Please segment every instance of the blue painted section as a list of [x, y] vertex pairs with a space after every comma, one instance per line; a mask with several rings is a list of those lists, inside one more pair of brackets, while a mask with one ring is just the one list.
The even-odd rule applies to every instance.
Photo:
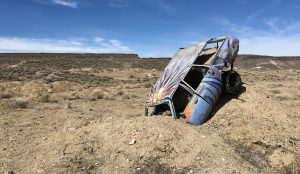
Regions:
[[195, 105], [192, 113], [189, 120], [189, 123], [196, 125], [200, 125], [204, 123], [207, 119], [210, 114], [212, 109], [222, 92], [222, 81], [221, 76], [219, 76], [218, 72], [213, 72], [214, 76], [207, 74], [207, 75], [202, 81], [199, 87], [197, 99], [196, 97], [195, 101]]
[[198, 97], [196, 101], [197, 101], [197, 104], [196, 104], [191, 116], [189, 120], [189, 123], [196, 125], [199, 125], [203, 123], [207, 118], [212, 108], [212, 105], [207, 103], [205, 100], [199, 97]]

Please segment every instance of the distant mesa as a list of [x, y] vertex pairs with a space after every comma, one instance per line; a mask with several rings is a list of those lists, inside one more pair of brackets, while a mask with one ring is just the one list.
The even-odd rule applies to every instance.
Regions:
[[0, 53], [0, 58], [3, 57], [8, 57], [6, 56], [12, 57], [17, 59], [20, 58], [24, 59], [29, 58], [115, 58], [119, 59], [120, 58], [133, 59], [137, 59], [139, 58], [138, 54], [132, 54], [114, 53], [103, 53], [99, 54], [89, 53]]
[[[9, 58], [10, 61], [15, 60], [19, 60], [44, 59], [82, 59], [86, 58], [91, 59], [124, 59], [130, 61], [130, 60], [143, 59], [138, 66], [143, 66], [140, 64], [150, 64], [148, 63], [154, 64], [151, 66], [158, 66], [163, 69], [167, 64], [171, 58], [169, 57], [141, 57], [137, 54], [108, 53], [101, 54], [83, 53], [85, 54], [69, 53], [0, 53], [0, 61], [5, 61]], [[252, 55], [240, 54], [236, 59], [235, 64], [236, 68], [251, 69], [300, 69], [300, 56], [282, 56], [278, 57], [257, 55]]]

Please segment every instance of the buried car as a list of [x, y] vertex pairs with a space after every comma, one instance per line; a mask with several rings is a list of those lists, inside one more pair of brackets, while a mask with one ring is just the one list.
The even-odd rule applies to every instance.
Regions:
[[148, 116], [148, 110], [151, 106], [153, 109], [150, 115], [158, 115], [163, 113], [168, 110], [170, 111], [174, 119], [180, 118], [185, 118], [187, 122], [196, 125], [203, 124], [208, 118], [214, 106], [223, 92], [234, 94], [238, 93], [241, 86], [241, 80], [239, 74], [235, 71], [233, 69], [235, 59], [239, 50], [239, 42], [237, 38], [233, 37], [220, 37], [218, 38], [213, 38], [207, 41], [200, 43], [188, 48], [180, 48], [171, 60], [150, 92], [147, 98], [145, 110], [145, 114]]

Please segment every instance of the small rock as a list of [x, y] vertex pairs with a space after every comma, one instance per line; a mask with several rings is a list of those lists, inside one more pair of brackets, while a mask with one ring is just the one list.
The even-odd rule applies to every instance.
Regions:
[[143, 158], [145, 153], [143, 152], [142, 152], [139, 157], [141, 160]]
[[32, 125], [32, 123], [30, 122], [24, 122], [19, 125], [22, 127], [28, 127]]
[[67, 130], [72, 131], [73, 131], [77, 128], [74, 127], [72, 127]]
[[90, 123], [90, 121], [86, 120], [83, 124], [84, 126], [88, 126]]
[[200, 157], [196, 157], [196, 160], [200, 160], [201, 158]]
[[142, 170], [140, 169], [142, 168], [137, 168], [138, 171]]
[[136, 141], [135, 139], [131, 139], [129, 142], [129, 145], [133, 145], [137, 142]]
[[10, 141], [16, 141], [16, 139], [10, 137], [9, 140]]
[[47, 140], [46, 136], [45, 138], [44, 136], [43, 140]]
[[39, 169], [38, 168], [37, 173], [44, 173], [44, 170], [43, 169]]
[[190, 170], [189, 173], [194, 173], [194, 171], [192, 170]]

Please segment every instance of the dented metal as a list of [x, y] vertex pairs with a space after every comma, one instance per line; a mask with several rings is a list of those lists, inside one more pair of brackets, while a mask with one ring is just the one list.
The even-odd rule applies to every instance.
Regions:
[[239, 41], [234, 37], [222, 37], [218, 38], [214, 38], [202, 43], [197, 44], [189, 48], [179, 49], [165, 69], [149, 94], [146, 103], [146, 108], [152, 107], [154, 108], [150, 115], [155, 115], [165, 111], [166, 110], [170, 110], [174, 119], [181, 117], [186, 119], [188, 123], [199, 125], [205, 122], [210, 114], [214, 105], [215, 105], [223, 91], [224, 82], [222, 77], [228, 68], [228, 64], [230, 64], [232, 68], [228, 71], [232, 71], [234, 61], [237, 55], [239, 48]]

